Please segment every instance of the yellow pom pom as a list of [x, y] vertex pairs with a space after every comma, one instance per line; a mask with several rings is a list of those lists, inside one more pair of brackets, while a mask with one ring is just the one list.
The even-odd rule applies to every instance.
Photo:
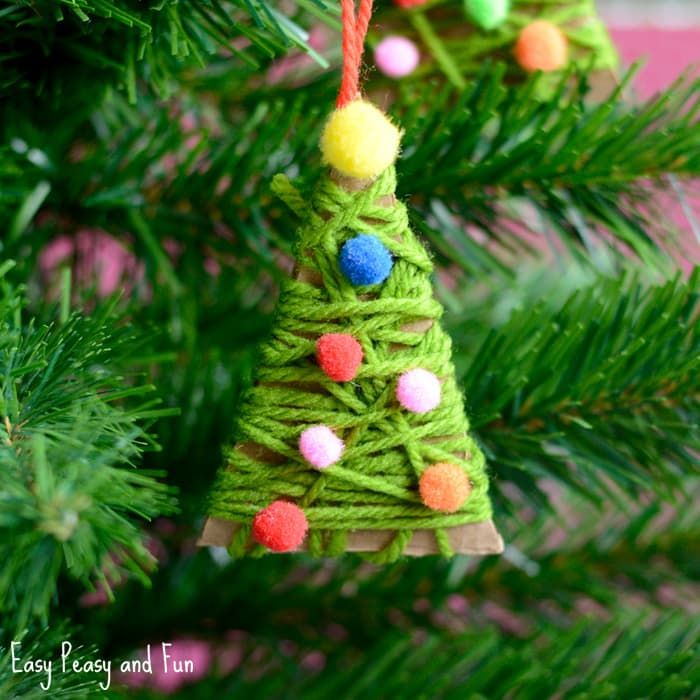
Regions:
[[324, 161], [344, 175], [361, 179], [375, 178], [396, 160], [399, 148], [401, 132], [382, 111], [367, 101], [358, 99], [335, 111], [330, 115], [323, 132], [320, 145]]

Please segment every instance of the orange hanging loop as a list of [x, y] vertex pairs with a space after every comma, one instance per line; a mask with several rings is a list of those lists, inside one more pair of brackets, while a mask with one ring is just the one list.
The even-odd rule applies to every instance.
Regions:
[[359, 7], [355, 13], [355, 0], [341, 0], [342, 41], [343, 63], [341, 84], [336, 103], [338, 108], [342, 108], [359, 96], [359, 83], [360, 69], [365, 40], [372, 11], [373, 0], [359, 0]]

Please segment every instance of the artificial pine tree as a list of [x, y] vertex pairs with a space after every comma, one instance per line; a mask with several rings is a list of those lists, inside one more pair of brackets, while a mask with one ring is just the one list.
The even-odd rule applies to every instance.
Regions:
[[[322, 171], [317, 145], [338, 80], [340, 22], [337, 3], [226, 0], [189, 2], [7, 0], [0, 11], [0, 698], [299, 697], [642, 697], [695, 698], [700, 683], [697, 613], [700, 520], [697, 516], [700, 372], [698, 247], [683, 231], [697, 229], [695, 186], [700, 170], [699, 82], [688, 76], [647, 102], [629, 99], [634, 72], [619, 75], [617, 88], [595, 95], [590, 86], [617, 62], [592, 2], [512, 0], [504, 20], [492, 29], [482, 3], [447, 0], [379, 2], [367, 39], [371, 49], [393, 33], [413, 42], [419, 62], [399, 79], [364, 66], [366, 93], [405, 130], [396, 169], [396, 200], [406, 206], [407, 226], [426, 248], [434, 273], [421, 281], [444, 311], [439, 324], [450, 337], [456, 393], [465, 395], [470, 437], [485, 457], [493, 517], [507, 545], [502, 557], [405, 557], [378, 565], [352, 554], [315, 558], [305, 553], [232, 559], [224, 549], [195, 547], [208, 492], [233, 440], [244, 396], [260, 387], [260, 345], [279, 332], [274, 311], [280, 289], [294, 273], [294, 236], [312, 204], [311, 193], [339, 184]], [[98, 690], [104, 674], [62, 673], [58, 658], [62, 640], [74, 643], [73, 660], [139, 658], [148, 643], [196, 661], [193, 673], [113, 674], [109, 693]], [[543, 75], [523, 70], [514, 53], [522, 29], [545, 18], [566, 37], [566, 66]], [[345, 387], [345, 362], [330, 383], [318, 364], [334, 345], [308, 337], [306, 368], [327, 388]], [[21, 641], [21, 660], [49, 658], [55, 661], [51, 691], [39, 687], [45, 677], [13, 670], [10, 642]], [[399, 244], [380, 234], [386, 249]], [[171, 513], [175, 488], [180, 512]]]

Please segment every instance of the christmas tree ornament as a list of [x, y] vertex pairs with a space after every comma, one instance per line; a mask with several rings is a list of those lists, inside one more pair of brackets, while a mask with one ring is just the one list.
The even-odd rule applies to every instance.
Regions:
[[[420, 80], [438, 77], [462, 92], [481, 71], [484, 63], [496, 57], [506, 58], [504, 51], [511, 54], [506, 66], [509, 82], [518, 83], [528, 80], [530, 73], [539, 70], [553, 72], [572, 65], [592, 75], [591, 85], [595, 90], [589, 95], [595, 100], [606, 97], [617, 84], [618, 54], [606, 28], [597, 13], [595, 0], [550, 0], [538, 3], [521, 0], [463, 0], [454, 3], [436, 2], [405, 12], [405, 16], [389, 15], [382, 29], [388, 34], [403, 33], [407, 23], [410, 27], [410, 38], [421, 47]], [[538, 79], [534, 92], [539, 96], [546, 96], [554, 87], [555, 79]]]
[[261, 347], [256, 382], [240, 403], [236, 441], [212, 491], [208, 518], [199, 544], [227, 546], [234, 557], [304, 549], [317, 556], [359, 551], [377, 563], [392, 561], [402, 554], [499, 553], [504, 545], [492, 522], [484, 456], [471, 435], [451, 356], [451, 340], [439, 324], [443, 309], [431, 290], [432, 259], [409, 228], [406, 207], [395, 198], [396, 176], [394, 162], [399, 152], [400, 130], [382, 111], [359, 96], [359, 69], [372, 0], [361, 0], [356, 14], [353, 0], [342, 0], [344, 65], [336, 110], [329, 116], [320, 143], [323, 160], [331, 167], [307, 198], [282, 175], [273, 180], [274, 191], [299, 215], [302, 222], [295, 241], [295, 274], [284, 283], [271, 336]]
[[520, 34], [515, 45], [514, 54], [519, 65], [527, 72], [532, 72], [540, 70], [545, 72], [557, 70], [566, 66], [568, 59], [568, 41], [561, 29], [551, 22], [544, 20], [536, 20], [525, 27]]
[[388, 36], [380, 41], [374, 52], [375, 63], [381, 72], [390, 78], [402, 78], [412, 73], [418, 65], [420, 58], [418, 48], [410, 39], [400, 36]]
[[465, 10], [470, 20], [483, 29], [488, 30], [492, 30], [503, 24], [509, 14], [510, 8], [510, 0], [465, 0]]

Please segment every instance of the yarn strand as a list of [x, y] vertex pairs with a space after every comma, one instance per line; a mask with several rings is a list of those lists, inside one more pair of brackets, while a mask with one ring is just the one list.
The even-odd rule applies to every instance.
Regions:
[[340, 90], [336, 102], [337, 108], [342, 108], [358, 97], [360, 93], [359, 86], [360, 69], [366, 36], [372, 12], [373, 0], [359, 0], [359, 5], [356, 14], [355, 9], [355, 0], [341, 0], [342, 42], [343, 64]]

